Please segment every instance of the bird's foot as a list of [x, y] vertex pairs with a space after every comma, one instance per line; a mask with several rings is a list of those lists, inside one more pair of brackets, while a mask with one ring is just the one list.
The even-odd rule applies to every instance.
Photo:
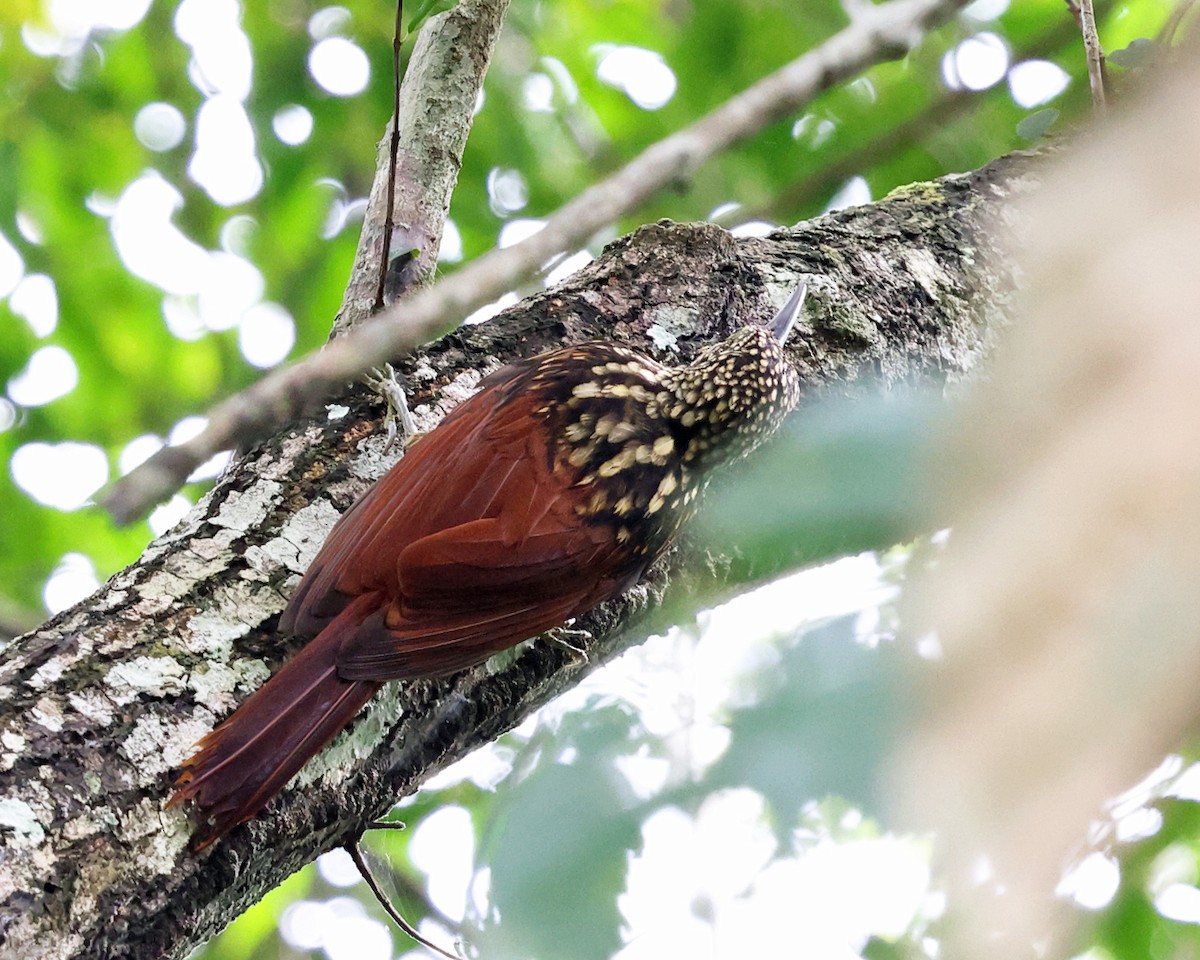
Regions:
[[389, 451], [397, 439], [397, 432], [402, 433], [402, 444], [406, 444], [418, 435], [417, 427], [409, 409], [406, 394], [392, 365], [388, 363], [381, 369], [376, 367], [365, 379], [366, 384], [379, 395], [388, 404], [385, 419], [387, 438], [384, 452]]
[[591, 661], [582, 644], [594, 640], [592, 634], [585, 630], [567, 627], [557, 627], [545, 632], [544, 637], [548, 642], [565, 650], [576, 660], [578, 665], [587, 665]]

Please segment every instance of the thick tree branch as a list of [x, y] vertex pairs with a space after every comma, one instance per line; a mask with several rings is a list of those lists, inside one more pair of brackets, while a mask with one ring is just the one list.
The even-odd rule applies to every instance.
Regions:
[[164, 448], [116, 483], [102, 502], [118, 521], [129, 521], [178, 488], [195, 467], [223, 449], [255, 443], [287, 419], [311, 410], [366, 370], [393, 360], [455, 328], [471, 311], [494, 300], [536, 272], [555, 255], [586, 243], [596, 231], [634, 210], [663, 186], [689, 176], [700, 164], [806, 104], [818, 94], [873, 64], [905, 55], [929, 29], [947, 20], [965, 0], [895, 0], [878, 6], [864, 6], [848, 28], [720, 106], [695, 123], [653, 145], [612, 176], [584, 191], [553, 214], [540, 232], [506, 249], [496, 249], [468, 264], [447, 279], [381, 312], [374, 320], [292, 366], [280, 369], [212, 410], [206, 430], [182, 445]]
[[[588, 669], [552, 645], [538, 644], [450, 679], [388, 685], [355, 725], [310, 765], [263, 815], [196, 859], [186, 849], [190, 828], [182, 810], [164, 810], [171, 770], [195, 741], [255, 688], [289, 653], [272, 628], [287, 596], [339, 513], [388, 465], [372, 399], [361, 390], [333, 413], [297, 424], [236, 464], [186, 519], [92, 597], [12, 644], [0, 669], [0, 956], [60, 958], [181, 957], [298, 867], [355, 834], [433, 772], [520, 722], [527, 714], [644, 634], [628, 628], [635, 615], [656, 608], [668, 582], [685, 567], [677, 555], [619, 600], [593, 611], [582, 623], [597, 639]], [[858, 390], [866, 382], [940, 384], [969, 371], [1003, 318], [1010, 276], [996, 246], [1006, 235], [1007, 195], [1028, 189], [1031, 163], [1015, 156], [971, 174], [907, 188], [876, 204], [837, 213], [765, 239], [735, 240], [712, 225], [656, 224], [610, 246], [602, 257], [568, 282], [529, 300], [487, 324], [455, 332], [410, 360], [405, 369], [422, 426], [430, 427], [498, 363], [550, 347], [603, 335], [676, 361], [750, 317], [767, 317], [799, 279], [809, 283], [810, 306], [791, 343], [809, 396]], [[671, 351], [654, 347], [664, 332], [676, 340]]]

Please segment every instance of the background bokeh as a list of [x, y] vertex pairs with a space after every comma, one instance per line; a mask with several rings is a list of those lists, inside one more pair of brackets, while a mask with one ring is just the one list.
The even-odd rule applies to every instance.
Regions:
[[[208, 405], [325, 340], [349, 271], [379, 138], [389, 113], [392, 10], [384, 3], [325, 6], [300, 0], [13, 0], [0, 6], [0, 534], [0, 638], [11, 638], [86, 595], [186, 512], [225, 463], [219, 456], [143, 523], [118, 530], [91, 501], [97, 490], [160, 447], [192, 435]], [[911, 567], [937, 552], [937, 541], [842, 559], [738, 600], [635, 650], [505, 738], [432, 782], [402, 809], [410, 830], [367, 839], [402, 909], [442, 943], [458, 934], [484, 957], [737, 956], [758, 952], [829, 958], [937, 956], [942, 898], [930, 865], [929, 839], [890, 833], [874, 777], [904, 709], [903, 677], [937, 654], [936, 641], [896, 641], [896, 602]], [[844, 9], [830, 0], [514, 1], [479, 107], [441, 252], [440, 271], [528, 234], [542, 218], [596, 179], [844, 26]], [[582, 264], [607, 240], [654, 218], [709, 219], [745, 235], [881, 196], [897, 186], [976, 166], [1089, 118], [1089, 101], [1079, 29], [1061, 0], [978, 0], [904, 60], [879, 66], [714, 162], [554, 266], [541, 281], [549, 284]], [[1172, 756], [1149, 784], [1114, 807], [1107, 848], [1084, 851], [1061, 891], [1095, 916], [1079, 948], [1095, 958], [1200, 952], [1197, 777]], [[207, 947], [204, 957], [318, 957], [384, 960], [411, 947], [388, 928], [344, 854], [332, 853], [292, 878]], [[1117, 94], [1129, 84], [1174, 6], [1157, 0], [1097, 4]], [[829, 541], [870, 544], [880, 528], [849, 511], [834, 518]]]

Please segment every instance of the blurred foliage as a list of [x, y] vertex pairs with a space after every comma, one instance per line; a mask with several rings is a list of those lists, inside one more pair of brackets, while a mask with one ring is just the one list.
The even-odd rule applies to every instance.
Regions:
[[942, 405], [936, 397], [913, 394], [814, 404], [790, 416], [777, 436], [747, 464], [737, 464], [728, 476], [719, 478], [701, 506], [693, 531], [699, 541], [719, 544], [734, 557], [730, 578], [752, 583], [804, 565], [900, 543], [938, 527], [929, 480], [922, 469]]
[[1165, 921], [1155, 906], [1155, 899], [1174, 883], [1194, 889], [1200, 878], [1200, 803], [1164, 797], [1152, 806], [1162, 815], [1161, 827], [1150, 837], [1135, 845], [1127, 844], [1122, 848], [1110, 844], [1107, 852], [1120, 854], [1121, 883], [1110, 905], [1096, 916], [1089, 939], [1114, 958], [1200, 957], [1200, 924]]
[[[23, 444], [81, 441], [103, 449], [114, 477], [121, 449], [140, 434], [168, 435], [175, 424], [254, 380], [258, 371], [240, 353], [236, 323], [181, 340], [164, 323], [165, 290], [131, 273], [118, 254], [106, 210], [135, 178], [154, 170], [183, 197], [172, 221], [197, 245], [244, 255], [264, 278], [263, 300], [280, 303], [298, 323], [293, 357], [319, 346], [329, 330], [353, 257], [357, 226], [352, 207], [369, 189], [374, 149], [390, 110], [392, 7], [349, 0], [335, 30], [364, 49], [372, 71], [361, 95], [335, 97], [316, 84], [307, 66], [315, 15], [331, 10], [303, 0], [243, 3], [239, 18], [255, 63], [246, 106], [266, 182], [253, 198], [229, 207], [217, 203], [189, 177], [202, 94], [188, 46], [177, 38], [174, 0], [156, 0], [131, 28], [93, 31], [61, 55], [32, 53], [30, 38], [52, 27], [50, 0], [9, 0], [0, 10], [0, 231], [21, 257], [24, 273], [51, 277], [57, 297], [57, 326], [41, 337], [0, 297], [0, 383], [19, 375], [39, 346], [62, 346], [79, 369], [78, 386], [48, 404], [0, 409], [0, 456], [6, 465]], [[857, 837], [876, 828], [847, 814], [857, 808], [881, 817], [874, 793], [878, 763], [903, 702], [902, 664], [920, 660], [845, 617], [775, 639], [779, 654], [723, 720], [730, 742], [719, 758], [648, 796], [635, 795], [615, 771], [621, 758], [660, 759], [676, 772], [678, 744], [649, 730], [640, 712], [609, 696], [506, 742], [519, 758], [496, 792], [461, 781], [422, 793], [402, 809], [412, 825], [451, 802], [469, 809], [476, 832], [477, 877], [489, 876], [489, 909], [467, 918], [466, 938], [488, 956], [608, 957], [621, 946], [625, 909], [619, 900], [648, 815], [667, 806], [695, 814], [716, 792], [747, 788], [759, 796], [778, 850], [799, 856], [803, 836]], [[545, 216], [596, 179], [843, 27], [846, 13], [836, 0], [601, 0], [514, 0], [473, 130], [451, 210], [467, 259], [492, 247], [506, 219]], [[873, 197], [909, 182], [976, 167], [1053, 129], [1060, 132], [1087, 117], [1087, 85], [1077, 28], [1061, 0], [982, 0], [903, 60], [879, 66], [705, 167], [613, 228], [618, 233], [659, 217], [782, 224], [819, 214], [852, 178], [860, 177]], [[725, 500], [720, 541], [738, 540], [747, 576], [908, 539], [928, 521], [913, 468], [929, 410], [897, 401], [879, 410], [833, 411], [793, 422], [791, 438]], [[5, 470], [0, 487], [0, 634], [34, 626], [44, 616], [43, 585], [67, 552], [83, 553], [103, 578], [135, 558], [151, 536], [147, 523], [119, 531], [93, 506], [66, 513], [35, 502]], [[1167, 921], [1154, 909], [1148, 872], [1164, 848], [1200, 849], [1197, 805], [1172, 800], [1162, 831], [1124, 857], [1121, 892], [1094, 925], [1098, 957], [1180, 956], [1200, 953], [1197, 927]], [[982, 91], [948, 87], [946, 64], [965, 41], [982, 38], [1003, 50], [1008, 64], [1047, 59], [1071, 78], [1050, 104], [1017, 105], [1002, 72]], [[275, 934], [275, 922], [294, 898], [329, 899], [338, 895], [310, 866], [241, 918], [203, 954], [224, 959], [300, 955]], [[1137, 68], [1174, 7], [1164, 0], [1097, 2], [1101, 40], [1115, 56], [1114, 79]], [[661, 109], [646, 110], [597, 74], [602, 58], [625, 45], [659, 56], [677, 85]], [[141, 145], [132, 128], [139, 110], [152, 101], [172, 104], [187, 121], [182, 142], [159, 153]], [[294, 103], [312, 113], [313, 134], [296, 146], [273, 133], [273, 118]], [[873, 939], [865, 957], [921, 956], [922, 921], [901, 937]], [[504, 209], [488, 190], [498, 170], [520, 174], [528, 199]], [[404, 834], [388, 840], [390, 862], [422, 888]], [[437, 911], [409, 890], [403, 905], [413, 919]], [[805, 530], [806, 554], [794, 556], [795, 530]], [[695, 902], [688, 916], [705, 916], [711, 905]]]

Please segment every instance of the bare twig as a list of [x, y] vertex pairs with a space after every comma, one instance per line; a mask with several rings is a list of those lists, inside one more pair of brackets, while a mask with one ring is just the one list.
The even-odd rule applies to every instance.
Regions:
[[386, 913], [401, 930], [413, 940], [427, 949], [449, 960], [463, 960], [460, 955], [448, 951], [424, 937], [399, 911], [381, 888], [365, 860], [357, 841], [352, 841], [345, 846], [360, 874]]
[[382, 241], [383, 245], [380, 260], [378, 286], [375, 301], [375, 310], [382, 309], [385, 304], [385, 290], [389, 266], [394, 219], [395, 188], [400, 142], [401, 73], [401, 61], [403, 0], [397, 0], [392, 50], [393, 82], [393, 106], [388, 169], [384, 227]]
[[1077, 17], [1082, 33], [1085, 49], [1087, 70], [1094, 110], [1099, 114], [1106, 112], [1105, 72], [1106, 74], [1104, 55], [1097, 32], [1093, 0], [1079, 0]]
[[278, 424], [320, 404], [365, 370], [391, 360], [454, 329], [469, 312], [499, 297], [560, 252], [587, 241], [596, 231], [636, 208], [663, 186], [691, 174], [698, 165], [803, 106], [818, 94], [871, 65], [905, 55], [928, 30], [949, 18], [965, 0], [895, 0], [864, 11], [860, 18], [822, 44], [726, 102], [695, 123], [653, 145], [612, 176], [582, 192], [552, 215], [540, 232], [511, 247], [491, 251], [440, 282], [384, 310], [375, 319], [292, 366], [274, 371], [260, 382], [222, 403], [211, 413], [206, 430], [182, 445], [163, 449], [115, 484], [102, 502], [118, 522], [128, 522], [179, 487], [191, 470], [221, 449], [251, 443], [270, 433]]

